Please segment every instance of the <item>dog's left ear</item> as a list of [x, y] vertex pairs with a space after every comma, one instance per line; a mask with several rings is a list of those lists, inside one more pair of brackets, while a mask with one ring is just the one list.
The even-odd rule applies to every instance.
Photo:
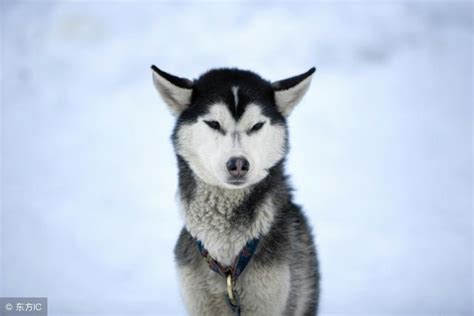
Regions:
[[285, 117], [289, 116], [289, 115], [294, 108], [300, 101], [303, 97], [307, 91], [310, 85], [312, 76], [317, 68], [313, 67], [304, 73], [296, 76], [278, 81], [272, 83], [272, 87], [274, 91], [275, 102], [278, 109]]
[[178, 77], [165, 72], [153, 65], [152, 64], [153, 80], [154, 86], [160, 94], [162, 98], [169, 107], [171, 111], [175, 116], [178, 116], [190, 105], [193, 88], [193, 82], [188, 79]]

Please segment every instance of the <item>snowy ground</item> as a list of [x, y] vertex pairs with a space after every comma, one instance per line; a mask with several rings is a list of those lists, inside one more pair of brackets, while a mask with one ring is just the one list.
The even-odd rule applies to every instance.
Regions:
[[316, 233], [322, 269], [322, 313], [334, 315], [467, 315], [473, 313], [473, 241], [472, 192], [473, 16], [471, 3], [324, 2], [319, 4], [304, 3], [228, 2], [177, 3], [105, 1], [70, 2], [6, 1], [1, 6], [2, 42], [2, 138], [1, 295], [6, 296], [48, 296], [51, 315], [141, 314], [184, 315], [175, 274], [172, 251], [181, 223], [175, 202], [176, 168], [169, 137], [174, 121], [152, 87], [150, 67], [151, 63], [180, 76], [193, 77], [213, 66], [235, 66], [251, 69], [273, 80], [300, 73], [314, 65], [319, 68], [309, 93], [290, 119], [292, 148], [288, 164], [298, 203], [303, 204]]

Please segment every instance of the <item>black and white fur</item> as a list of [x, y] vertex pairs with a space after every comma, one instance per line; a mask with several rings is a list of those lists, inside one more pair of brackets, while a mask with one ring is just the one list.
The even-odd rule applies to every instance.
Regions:
[[[254, 256], [238, 280], [236, 286], [242, 304], [242, 315], [315, 315], [318, 309], [319, 287], [319, 277], [317, 256], [310, 228], [300, 208], [292, 202], [291, 190], [284, 172], [285, 159], [288, 149], [287, 117], [309, 88], [314, 67], [301, 75], [270, 83], [253, 72], [234, 69], [217, 69], [209, 71], [193, 81], [171, 75], [152, 65], [154, 86], [177, 119], [172, 137], [179, 168], [179, 200], [185, 223], [175, 248], [175, 256], [187, 310], [192, 315], [232, 315], [225, 301], [226, 281], [210, 269], [196, 247], [196, 240], [200, 240], [211, 255], [223, 265], [230, 265], [248, 240], [260, 237], [260, 242]], [[237, 176], [229, 171], [228, 162], [234, 157], [240, 157], [248, 162], [248, 169]]]

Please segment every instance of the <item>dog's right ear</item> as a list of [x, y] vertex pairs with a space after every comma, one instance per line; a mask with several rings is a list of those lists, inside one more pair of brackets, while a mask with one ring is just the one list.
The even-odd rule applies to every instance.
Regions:
[[153, 79], [154, 86], [160, 94], [162, 98], [169, 107], [171, 111], [175, 116], [179, 116], [186, 108], [190, 104], [193, 87], [193, 82], [187, 79], [178, 77], [167, 73], [152, 65]]

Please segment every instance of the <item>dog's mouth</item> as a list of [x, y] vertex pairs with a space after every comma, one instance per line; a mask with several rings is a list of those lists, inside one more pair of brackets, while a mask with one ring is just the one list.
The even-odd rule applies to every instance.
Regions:
[[247, 182], [245, 178], [229, 178], [227, 181], [228, 184], [235, 186], [239, 186], [243, 185]]

